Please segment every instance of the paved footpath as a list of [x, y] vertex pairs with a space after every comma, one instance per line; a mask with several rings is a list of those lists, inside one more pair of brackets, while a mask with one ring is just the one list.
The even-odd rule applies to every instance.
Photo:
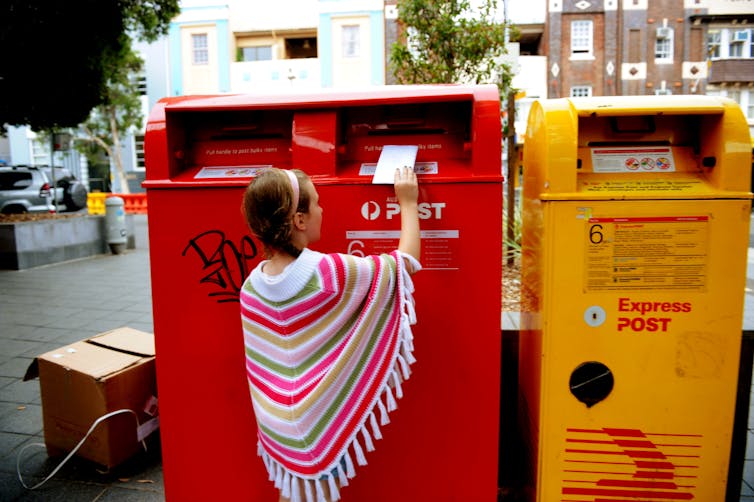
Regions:
[[[33, 492], [21, 486], [17, 474], [17, 462], [19, 450], [29, 443], [44, 443], [38, 380], [23, 382], [22, 378], [34, 356], [123, 325], [153, 333], [147, 227], [146, 215], [135, 217], [136, 248], [119, 255], [104, 255], [21, 271], [0, 271], [0, 501], [46, 501], [79, 502], [128, 501], [148, 502], [164, 500], [162, 469], [158, 438], [154, 434], [147, 450], [109, 472], [101, 472], [92, 464], [74, 457], [51, 480]], [[22, 456], [21, 472], [28, 486], [38, 483], [57, 466], [59, 459], [49, 459], [43, 447], [29, 447]], [[754, 413], [750, 410], [746, 459], [740, 501], [754, 502]], [[744, 326], [754, 330], [754, 235], [749, 252]], [[219, 483], [223, 481], [207, 479], [207, 483]]]
[[[164, 495], [158, 437], [148, 441], [148, 450], [110, 472], [101, 472], [92, 464], [74, 457], [51, 479], [37, 490], [29, 491], [19, 483], [16, 465], [19, 451], [26, 444], [44, 442], [39, 385], [38, 380], [23, 382], [22, 377], [35, 356], [111, 329], [126, 326], [153, 333], [147, 225], [146, 215], [135, 215], [136, 248], [119, 255], [106, 254], [84, 259], [19, 271], [0, 271], [0, 501], [63, 501], [67, 502], [142, 501], [163, 501]], [[40, 481], [57, 466], [59, 459], [49, 459], [44, 448], [31, 446], [23, 453], [21, 471], [27, 485], [31, 486]]]

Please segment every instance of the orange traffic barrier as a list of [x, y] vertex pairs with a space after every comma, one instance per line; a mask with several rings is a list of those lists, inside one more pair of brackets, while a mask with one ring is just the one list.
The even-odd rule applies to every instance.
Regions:
[[136, 194], [116, 194], [124, 200], [124, 209], [126, 213], [133, 214], [147, 214], [147, 201], [145, 193], [138, 193]]
[[129, 194], [120, 194], [105, 192], [88, 193], [87, 202], [87, 206], [89, 214], [98, 215], [105, 215], [105, 199], [113, 196], [117, 196], [123, 199], [124, 203], [124, 212], [132, 214], [147, 214], [147, 201], [145, 193]]

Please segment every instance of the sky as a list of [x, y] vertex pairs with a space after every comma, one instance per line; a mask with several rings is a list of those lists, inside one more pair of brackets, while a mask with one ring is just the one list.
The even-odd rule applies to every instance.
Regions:
[[546, 14], [546, 0], [506, 0], [508, 16], [514, 23], [519, 24], [544, 23]]
[[[292, 25], [300, 24], [304, 16], [316, 16], [318, 8], [318, 0], [275, 0], [276, 8], [259, 9], [261, 1], [235, 0], [181, 0], [181, 6], [186, 7], [206, 7], [210, 5], [226, 5], [233, 3], [234, 11], [242, 11], [252, 18], [279, 17], [281, 11], [285, 12], [285, 16], [292, 18], [286, 25]], [[497, 0], [499, 12], [503, 10], [504, 4], [507, 8], [508, 16], [513, 22], [518, 24], [543, 23], [546, 15], [546, 0]], [[481, 0], [469, 0], [472, 5]]]

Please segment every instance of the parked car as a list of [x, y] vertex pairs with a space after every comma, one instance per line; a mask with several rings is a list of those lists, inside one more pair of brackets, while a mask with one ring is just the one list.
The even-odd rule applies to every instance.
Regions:
[[59, 167], [55, 167], [55, 190], [52, 186], [52, 169], [46, 166], [20, 166], [0, 167], [0, 212], [6, 214], [51, 212], [56, 208], [53, 204], [53, 196], [55, 196], [58, 211], [76, 211], [86, 207], [88, 194], [86, 188], [69, 170]]

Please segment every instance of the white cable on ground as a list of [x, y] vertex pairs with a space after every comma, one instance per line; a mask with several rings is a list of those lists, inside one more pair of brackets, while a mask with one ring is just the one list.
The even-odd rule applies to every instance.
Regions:
[[[23, 480], [20, 467], [22, 454], [28, 447], [37, 446], [45, 447], [44, 443], [31, 443], [23, 447], [19, 452], [17, 458], [17, 472], [18, 478], [22, 485], [29, 490], [33, 490], [43, 485], [57, 473], [62, 467], [80, 448], [100, 423], [113, 416], [124, 413], [131, 413], [136, 421], [137, 431], [140, 426], [139, 420], [137, 415], [133, 410], [127, 409], [120, 409], [101, 416], [94, 422], [85, 435], [75, 447], [56, 467], [45, 479], [33, 486], [29, 487]], [[146, 452], [147, 449], [145, 441], [142, 438], [141, 442]]]

